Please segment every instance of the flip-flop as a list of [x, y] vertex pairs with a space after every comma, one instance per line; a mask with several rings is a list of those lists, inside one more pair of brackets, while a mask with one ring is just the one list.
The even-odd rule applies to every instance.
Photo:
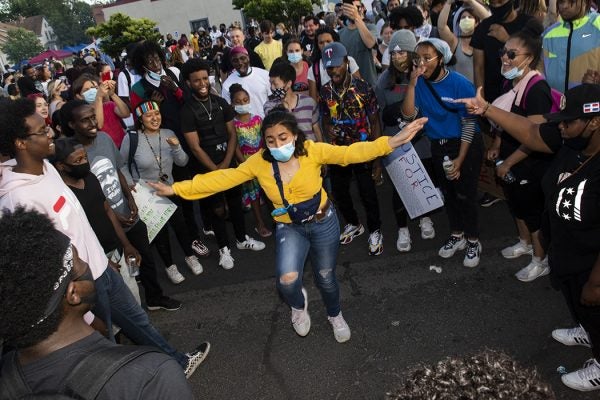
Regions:
[[264, 230], [261, 231], [256, 227], [254, 228], [257, 234], [264, 238], [268, 237], [272, 235], [272, 232], [265, 227]]

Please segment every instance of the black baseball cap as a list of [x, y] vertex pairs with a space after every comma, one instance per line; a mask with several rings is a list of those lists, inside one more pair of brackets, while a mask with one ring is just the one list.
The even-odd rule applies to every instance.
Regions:
[[567, 91], [561, 102], [561, 111], [555, 113], [545, 114], [544, 118], [549, 121], [569, 121], [581, 118], [592, 118], [596, 116], [600, 116], [600, 84], [591, 84], [585, 83], [572, 88]]

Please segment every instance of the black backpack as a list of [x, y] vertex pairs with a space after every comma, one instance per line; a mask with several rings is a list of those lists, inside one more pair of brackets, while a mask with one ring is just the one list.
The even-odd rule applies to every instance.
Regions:
[[31, 392], [24, 379], [16, 359], [16, 352], [11, 352], [4, 361], [1, 372], [2, 379], [0, 385], [0, 399], [12, 400], [43, 399], [61, 400], [65, 399], [94, 400], [116, 372], [130, 362], [148, 353], [161, 352], [151, 347], [135, 346], [124, 346], [120, 345], [102, 349], [90, 354], [81, 360], [66, 377], [61, 386], [55, 393], [45, 393], [35, 394]]
[[130, 145], [128, 154], [127, 165], [130, 175], [135, 178], [133, 171], [134, 169], [138, 177], [140, 176], [138, 168], [134, 158], [137, 148], [139, 139], [139, 135], [136, 129], [128, 129], [127, 131], [130, 141]]

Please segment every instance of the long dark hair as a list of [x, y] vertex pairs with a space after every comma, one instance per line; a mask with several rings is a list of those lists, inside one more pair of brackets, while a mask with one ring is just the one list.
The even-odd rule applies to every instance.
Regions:
[[322, 57], [321, 51], [318, 46], [318, 37], [322, 34], [327, 33], [331, 35], [334, 42], [339, 42], [340, 40], [339, 34], [334, 30], [328, 27], [320, 27], [315, 33], [315, 39], [314, 39], [312, 55], [311, 60], [312, 64], [318, 63]]
[[298, 127], [298, 123], [294, 115], [289, 112], [282, 105], [274, 108], [267, 114], [262, 123], [261, 130], [261, 135], [263, 139], [263, 148], [262, 155], [263, 159], [269, 162], [273, 162], [276, 161], [271, 154], [266, 144], [265, 135], [266, 129], [273, 127], [277, 125], [282, 125], [289, 130], [292, 134], [296, 135], [295, 149], [293, 154], [295, 157], [304, 156], [308, 154], [304, 146], [306, 138], [302, 130]]

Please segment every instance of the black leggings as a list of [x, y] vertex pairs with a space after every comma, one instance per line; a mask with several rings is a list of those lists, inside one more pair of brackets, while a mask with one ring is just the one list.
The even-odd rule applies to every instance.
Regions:
[[189, 226], [186, 222], [182, 208], [180, 199], [173, 197], [172, 200], [177, 206], [176, 210], [167, 223], [158, 233], [153, 242], [159, 254], [165, 265], [168, 267], [174, 264], [172, 256], [169, 231], [168, 227], [170, 226], [173, 230], [186, 257], [194, 255], [191, 246], [194, 239], [190, 232]]
[[225, 223], [227, 218], [232, 223], [237, 241], [241, 242], [245, 241], [246, 230], [241, 198], [241, 186], [237, 186], [226, 191], [214, 195], [201, 200], [208, 214], [209, 223], [214, 232], [219, 249], [229, 245], [229, 242]]

